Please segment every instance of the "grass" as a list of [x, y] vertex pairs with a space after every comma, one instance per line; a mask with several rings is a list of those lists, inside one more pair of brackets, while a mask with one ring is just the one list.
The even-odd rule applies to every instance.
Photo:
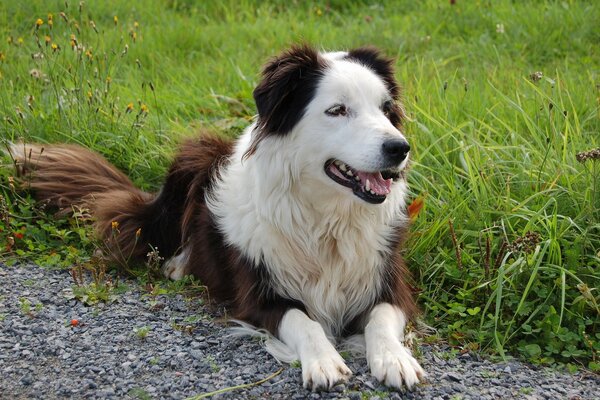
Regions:
[[[157, 189], [177, 142], [202, 127], [214, 128], [231, 137], [239, 133], [255, 113], [252, 94], [262, 62], [293, 42], [306, 41], [331, 50], [373, 43], [397, 59], [397, 76], [404, 86], [404, 98], [411, 120], [405, 128], [414, 150], [410, 184], [418, 205], [406, 258], [414, 273], [426, 321], [437, 329], [439, 336], [458, 347], [489, 352], [504, 358], [514, 354], [536, 363], [566, 363], [569, 369], [583, 367], [599, 371], [600, 331], [600, 162], [591, 158], [579, 163], [576, 154], [600, 147], [600, 32], [597, 27], [600, 11], [594, 1], [456, 1], [344, 2], [234, 1], [214, 2], [161, 0], [68, 2], [58, 1], [2, 2], [0, 10], [0, 139], [13, 141], [74, 142], [100, 151], [146, 189]], [[92, 253], [98, 244], [90, 237], [85, 210], [76, 210], [75, 216], [56, 221], [15, 187], [10, 168], [0, 170], [0, 257], [10, 262], [21, 257], [61, 268], [92, 263]]]

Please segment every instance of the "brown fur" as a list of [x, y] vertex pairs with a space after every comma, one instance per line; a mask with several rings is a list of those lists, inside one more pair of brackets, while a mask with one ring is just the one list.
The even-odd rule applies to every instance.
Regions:
[[184, 144], [168, 175], [164, 189], [158, 194], [147, 193], [137, 189], [128, 178], [99, 154], [77, 145], [16, 145], [11, 148], [18, 171], [24, 182], [35, 194], [36, 199], [58, 209], [63, 214], [71, 211], [74, 206], [88, 208], [94, 217], [97, 234], [109, 247], [111, 256], [121, 262], [128, 260], [143, 259], [151, 248], [157, 248], [164, 259], [174, 255], [181, 245], [181, 223], [188, 197], [188, 190], [194, 187], [194, 194], [198, 194], [203, 200], [203, 190], [207, 186], [218, 162], [231, 152], [231, 142], [206, 133], [195, 140], [190, 140]]

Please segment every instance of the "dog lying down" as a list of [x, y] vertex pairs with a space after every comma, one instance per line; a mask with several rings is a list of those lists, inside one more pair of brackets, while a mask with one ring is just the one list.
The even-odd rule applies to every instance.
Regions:
[[[159, 193], [151, 194], [137, 189], [126, 176], [98, 154], [76, 145], [12, 145], [11, 152], [20, 171], [32, 175], [30, 185], [39, 200], [65, 210], [75, 205], [88, 207], [94, 216], [98, 235], [113, 246], [114, 258], [126, 253], [143, 260], [151, 245], [166, 259], [163, 269], [167, 277], [179, 279], [191, 273], [207, 286], [211, 297], [227, 304], [232, 317], [274, 334], [301, 363], [304, 387], [325, 390], [352, 375], [332, 343], [337, 339], [356, 334], [363, 334], [368, 364], [374, 377], [389, 386], [413, 388], [426, 374], [403, 343], [405, 324], [418, 312], [399, 248], [405, 237], [408, 222], [405, 204], [407, 189], [405, 176], [410, 147], [400, 128], [404, 117], [392, 61], [372, 47], [324, 53], [305, 45], [290, 48], [267, 63], [254, 93], [258, 117], [235, 142], [207, 134], [182, 144]], [[112, 222], [118, 222], [119, 236], [112, 235]]]

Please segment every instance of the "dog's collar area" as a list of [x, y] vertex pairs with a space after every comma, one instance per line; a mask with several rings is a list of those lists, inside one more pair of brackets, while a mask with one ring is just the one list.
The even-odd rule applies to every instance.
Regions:
[[333, 159], [329, 159], [325, 164], [324, 168], [326, 173], [332, 180], [341, 185], [352, 189], [353, 193], [358, 197], [367, 202], [373, 204], [379, 204], [385, 201], [387, 194], [390, 193], [393, 180], [398, 179], [400, 175], [398, 171], [393, 171], [389, 170], [385, 171], [369, 172], [360, 171], [339, 160]]

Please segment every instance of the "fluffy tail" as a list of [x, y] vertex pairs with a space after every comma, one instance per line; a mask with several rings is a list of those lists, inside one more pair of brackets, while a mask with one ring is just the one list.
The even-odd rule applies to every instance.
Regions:
[[143, 259], [151, 248], [158, 249], [160, 256], [166, 259], [174, 255], [182, 245], [182, 222], [189, 196], [203, 199], [204, 192], [210, 183], [219, 160], [231, 152], [231, 144], [217, 137], [204, 135], [199, 139], [185, 144], [170, 170], [162, 190], [157, 194], [147, 193], [135, 187], [128, 177], [98, 154], [77, 145], [43, 145], [17, 144], [10, 147], [10, 152], [16, 164], [18, 173], [33, 192], [37, 200], [48, 204], [64, 212], [69, 212], [75, 207], [88, 208], [95, 219], [95, 228], [99, 237], [108, 246], [112, 257], [121, 262], [128, 260]]

